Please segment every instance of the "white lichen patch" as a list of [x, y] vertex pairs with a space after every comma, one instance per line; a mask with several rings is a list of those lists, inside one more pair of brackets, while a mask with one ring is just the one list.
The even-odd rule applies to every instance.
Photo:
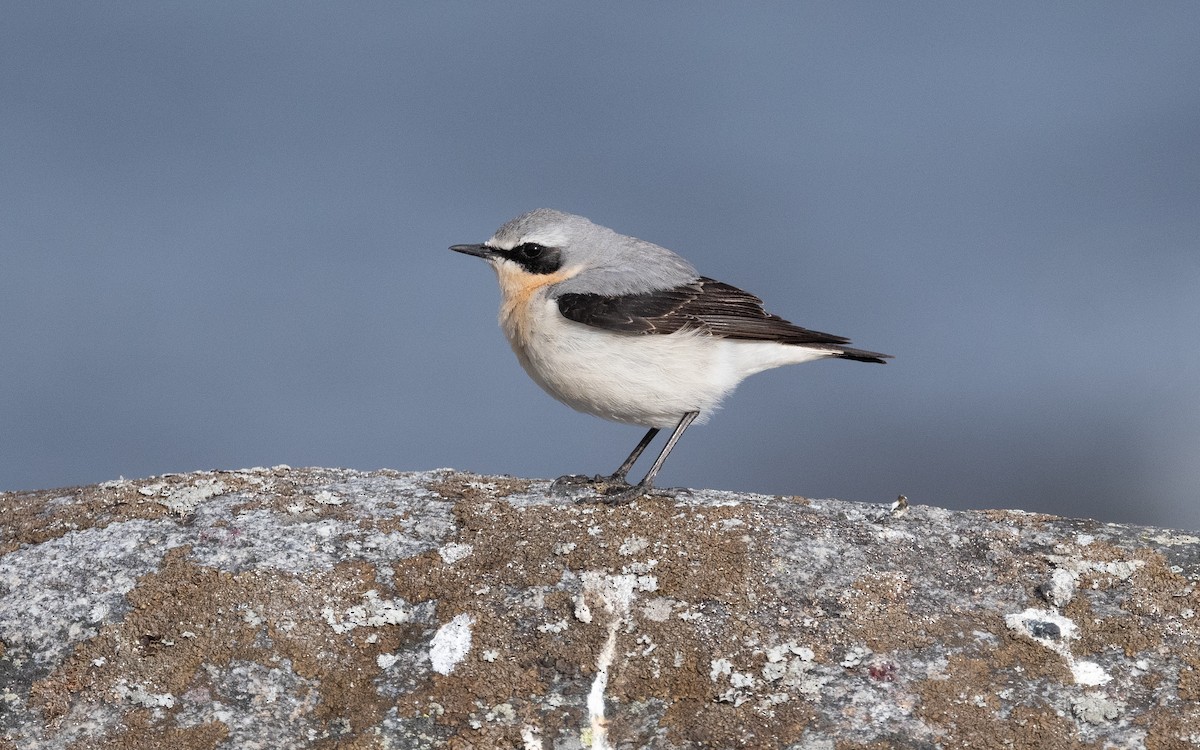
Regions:
[[1122, 704], [1111, 700], [1102, 695], [1088, 694], [1072, 700], [1071, 707], [1072, 713], [1081, 720], [1089, 723], [1098, 725], [1110, 722], [1118, 718], [1122, 711]]
[[248, 605], [242, 605], [238, 608], [242, 609], [242, 621], [253, 627], [261, 626], [264, 622], [263, 617]]
[[323, 617], [335, 633], [345, 633], [358, 627], [379, 627], [406, 623], [412, 619], [412, 610], [404, 599], [384, 600], [380, 598], [378, 592], [372, 589], [363, 594], [363, 604], [353, 606], [340, 613], [335, 612], [333, 608], [327, 607], [322, 610]]
[[625, 540], [618, 548], [618, 554], [625, 556], [636, 554], [644, 550], [651, 544], [646, 538], [635, 535]]
[[438, 548], [438, 553], [443, 562], [448, 565], [453, 564], [465, 558], [471, 554], [473, 550], [473, 546], [469, 544], [451, 542]]
[[750, 701], [756, 701], [754, 710], [765, 716], [773, 715], [774, 707], [794, 698], [798, 694], [809, 700], [819, 700], [825, 685], [834, 680], [833, 669], [823, 669], [814, 662], [815, 654], [811, 648], [790, 641], [754, 652], [764, 658], [763, 662], [739, 667], [731, 658], [721, 657], [709, 661], [709, 678], [719, 689], [714, 700], [738, 707]]
[[376, 658], [377, 665], [382, 669], [387, 669], [394, 665], [399, 659], [399, 655], [388, 653], [383, 654], [379, 654]]
[[660, 562], [656, 559], [652, 558], [647, 560], [635, 561], [621, 567], [621, 573], [646, 574], [653, 570]]
[[511, 723], [516, 720], [516, 712], [513, 706], [509, 703], [501, 703], [493, 706], [485, 715], [485, 719], [492, 722]]
[[171, 512], [178, 515], [187, 515], [195, 511], [198, 506], [206, 500], [225, 493], [228, 487], [219, 480], [208, 478], [201, 478], [188, 485], [174, 485], [165, 482], [142, 486], [138, 491], [141, 495], [154, 498]]
[[1066, 606], [1074, 596], [1076, 592], [1078, 573], [1062, 568], [1057, 568], [1053, 572], [1049, 581], [1041, 587], [1041, 592], [1048, 602], [1059, 608]]
[[778, 662], [769, 662], [764, 665], [761, 671], [763, 679], [769, 682], [775, 682], [782, 678], [788, 671], [788, 664], [783, 660]]
[[1085, 660], [1076, 660], [1068, 657], [1068, 662], [1075, 680], [1076, 684], [1088, 686], [1100, 686], [1106, 684], [1112, 680], [1112, 676], [1105, 671], [1098, 663]]
[[[1103, 560], [1087, 559], [1069, 554], [1057, 554], [1048, 556], [1049, 561], [1057, 566], [1056, 575], [1061, 571], [1072, 576], [1076, 582], [1085, 575], [1093, 578], [1092, 588], [1097, 589], [1101, 584], [1100, 577], [1108, 577], [1107, 583], [1128, 581], [1136, 571], [1145, 565], [1145, 561], [1140, 559], [1124, 560]], [[1069, 551], [1069, 545], [1056, 545], [1056, 549], [1064, 552]], [[1081, 544], [1080, 538], [1084, 538], [1091, 545], [1091, 539], [1086, 534], [1076, 540]]]
[[552, 549], [553, 553], [560, 556], [567, 556], [577, 548], [577, 543], [572, 541], [573, 542], [564, 542], [556, 543]]
[[127, 680], [121, 679], [113, 686], [113, 693], [120, 699], [148, 708], [172, 708], [175, 704], [175, 697], [170, 693], [150, 693], [142, 685], [136, 684], [130, 685]]
[[431, 640], [429, 654], [432, 669], [442, 675], [449, 675], [470, 651], [474, 619], [470, 614], [460, 613], [447, 623], [440, 627]]
[[719, 658], [710, 661], [710, 680], [716, 683], [721, 676], [726, 676], [732, 673], [732, 663], [727, 659], [723, 658]]
[[543, 744], [540, 734], [537, 729], [529, 725], [525, 725], [522, 729], [521, 736], [523, 750], [543, 750]]
[[789, 642], [766, 649], [766, 662], [763, 666], [761, 672], [763, 679], [769, 682], [776, 682], [793, 670], [793, 657], [798, 656], [800, 662], [812, 662], [815, 653], [809, 648], [800, 646], [793, 642]]
[[1188, 534], [1177, 534], [1164, 532], [1164, 533], [1151, 537], [1150, 540], [1165, 546], [1188, 545], [1193, 545], [1200, 544], [1200, 537]]
[[662, 597], [658, 597], [647, 602], [641, 606], [641, 613], [649, 620], [655, 622], [666, 622], [671, 616], [674, 606], [674, 601], [668, 598]]
[[732, 662], [728, 659], [722, 657], [710, 661], [709, 677], [714, 683], [719, 685], [727, 681], [729, 687], [717, 694], [715, 700], [719, 702], [730, 703], [737, 707], [753, 699], [757, 681], [753, 675], [746, 672], [735, 670]]
[[842, 667], [851, 668], [861, 665], [868, 657], [872, 655], [872, 650], [865, 646], [855, 646], [846, 651], [840, 663]]
[[343, 498], [327, 490], [321, 490], [314, 495], [313, 499], [317, 504], [335, 506], [342, 505], [345, 501]]
[[771, 647], [766, 650], [766, 658], [769, 663], [775, 663], [783, 661], [794, 645], [790, 642], [788, 643]]
[[656, 576], [650, 575], [637, 575], [635, 579], [635, 586], [637, 590], [651, 593], [658, 590], [658, 580]]
[[1100, 665], [1090, 661], [1077, 661], [1071, 652], [1069, 642], [1077, 637], [1077, 627], [1072, 620], [1056, 612], [1028, 607], [1024, 612], [1006, 615], [1005, 620], [1007, 627], [1021, 635], [1031, 639], [1062, 657], [1071, 671], [1076, 684], [1094, 686], [1105, 684], [1113, 679]]

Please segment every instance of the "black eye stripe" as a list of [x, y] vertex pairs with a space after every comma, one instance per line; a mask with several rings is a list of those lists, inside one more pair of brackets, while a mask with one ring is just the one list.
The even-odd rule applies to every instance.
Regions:
[[500, 255], [521, 266], [530, 273], [537, 274], [547, 274], [556, 272], [562, 265], [560, 249], [552, 247], [548, 247], [535, 242], [527, 242], [516, 246], [509, 250], [497, 251]]

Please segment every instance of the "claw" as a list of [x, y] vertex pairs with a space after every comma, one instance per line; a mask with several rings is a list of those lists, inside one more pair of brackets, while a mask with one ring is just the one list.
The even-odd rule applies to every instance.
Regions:
[[563, 487], [578, 487], [596, 483], [597, 477], [589, 477], [585, 475], [565, 475], [557, 478], [551, 484], [552, 489]]
[[626, 483], [624, 487], [616, 488], [607, 488], [596, 501], [609, 505], [621, 505], [629, 503], [647, 494], [653, 488], [642, 485], [629, 485]]

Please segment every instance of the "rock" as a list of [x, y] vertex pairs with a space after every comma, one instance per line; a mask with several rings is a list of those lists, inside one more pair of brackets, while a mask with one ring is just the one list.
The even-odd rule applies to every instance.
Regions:
[[1175, 748], [1200, 742], [1200, 538], [1191, 534], [1005, 511], [966, 512], [706, 491], [643, 498], [628, 505], [577, 504], [549, 494], [547, 482], [439, 471], [408, 473], [278, 468], [122, 480], [78, 489], [0, 494], [0, 748], [544, 748]]

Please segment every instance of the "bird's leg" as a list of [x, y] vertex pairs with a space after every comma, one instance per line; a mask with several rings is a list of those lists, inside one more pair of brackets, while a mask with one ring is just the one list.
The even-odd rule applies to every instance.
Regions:
[[[666, 443], [663, 449], [646, 475], [638, 484], [623, 490], [610, 494], [606, 494], [602, 499], [605, 503], [616, 504], [630, 501], [648, 492], [653, 486], [653, 481], [669, 454], [684, 432], [697, 417], [699, 412], [689, 412], [684, 414]], [[645, 445], [654, 434], [650, 434], [645, 438], [631, 458], [636, 460], [636, 455], [645, 449]], [[631, 466], [632, 461], [627, 461]]]
[[694, 411], [685, 413], [669, 438], [663, 449], [648, 472], [639, 485], [647, 488], [651, 487], [654, 479], [672, 450], [684, 432], [698, 416], [698, 412]]
[[631, 453], [613, 474], [607, 476], [601, 475], [590, 476], [582, 475], [565, 475], [555, 480], [552, 486], [557, 487], [589, 485], [597, 485], [629, 487], [627, 476], [629, 471], [649, 444], [659, 432], [659, 428], [651, 428], [641, 440]]
[[659, 428], [651, 428], [644, 436], [631, 453], [612, 475], [602, 478], [606, 483], [613, 484], [628, 485], [627, 474], [639, 458], [651, 441], [655, 438], [659, 431]]

